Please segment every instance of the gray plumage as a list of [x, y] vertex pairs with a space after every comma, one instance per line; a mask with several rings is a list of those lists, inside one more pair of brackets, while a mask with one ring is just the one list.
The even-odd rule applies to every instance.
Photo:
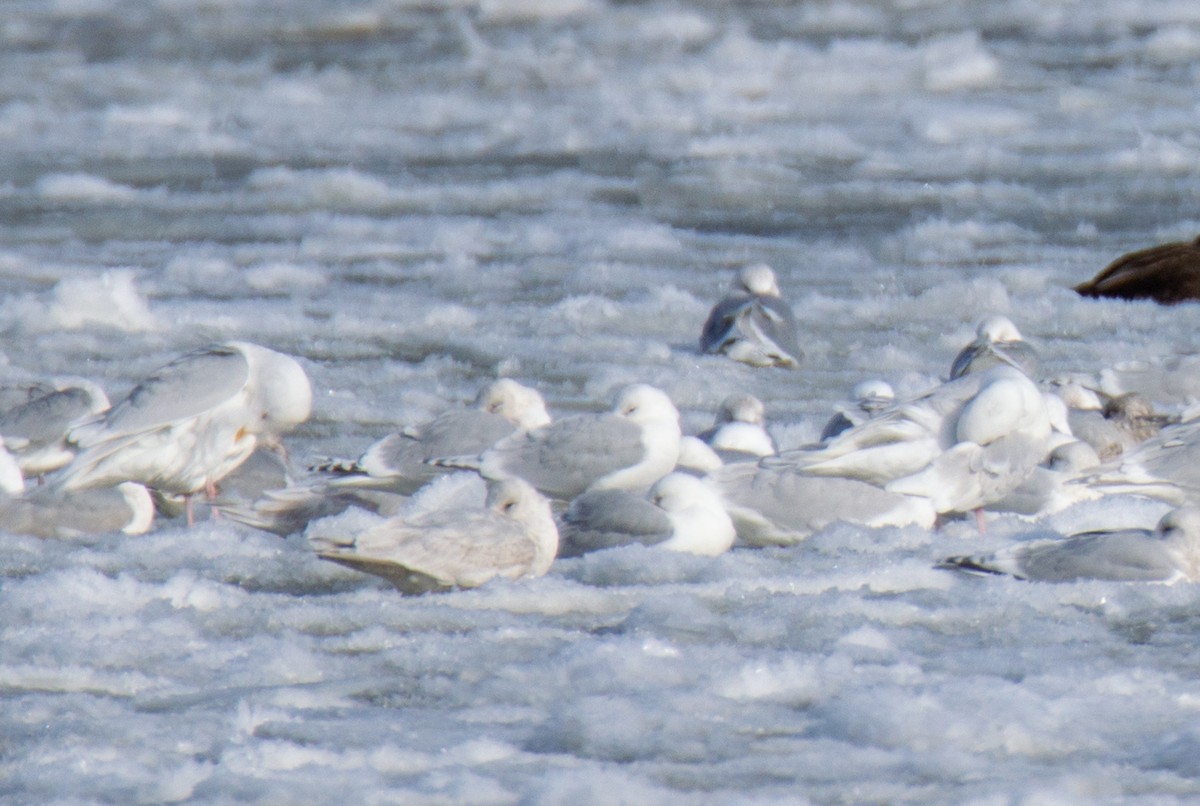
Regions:
[[259, 444], [276, 444], [281, 433], [308, 418], [313, 394], [305, 372], [293, 358], [246, 342], [229, 342], [188, 353], [167, 364], [136, 386], [127, 397], [103, 415], [72, 429], [67, 439], [78, 446], [79, 454], [60, 473], [55, 483], [67, 490], [108, 486], [129, 480], [171, 493], [188, 494], [213, 486], [246, 459]]
[[775, 366], [791, 368], [798, 366], [803, 354], [799, 347], [796, 322], [790, 306], [783, 300], [773, 271], [765, 264], [745, 266], [739, 273], [729, 294], [713, 307], [703, 327], [700, 339], [700, 350], [704, 353], [726, 355], [735, 360], [755, 366]]
[[1176, 505], [1189, 504], [1200, 504], [1200, 418], [1165, 427], [1156, 435], [1111, 461], [1102, 465], [1086, 476], [1086, 483], [1105, 493], [1132, 493], [1154, 498]]
[[674, 472], [657, 481], [645, 498], [624, 490], [607, 490], [585, 493], [573, 501], [560, 520], [560, 556], [568, 557], [602, 549], [636, 544], [669, 550], [712, 556], [725, 552], [732, 546], [736, 535], [735, 529], [716, 492], [701, 479], [683, 472]]
[[559, 557], [569, 558], [604, 549], [635, 544], [651, 546], [665, 542], [673, 535], [673, 526], [666, 513], [643, 496], [624, 490], [599, 490], [584, 493], [574, 499], [559, 520], [560, 542]]
[[97, 385], [84, 381], [72, 381], [53, 385], [37, 383], [23, 386], [7, 399], [15, 402], [0, 412], [0, 435], [26, 477], [39, 476], [61, 468], [73, 459], [76, 452], [67, 441], [67, 435], [73, 427], [109, 409], [109, 399]]
[[440, 458], [479, 454], [517, 430], [527, 430], [547, 425], [550, 421], [541, 395], [535, 390], [505, 378], [492, 382], [481, 390], [472, 408], [446, 412], [425, 423], [406, 427], [374, 443], [354, 463], [331, 463], [312, 468], [332, 476], [336, 487], [368, 488], [409, 495], [447, 470], [431, 461]]
[[678, 411], [664, 392], [644, 384], [634, 384], [619, 392], [610, 413], [570, 417], [527, 432], [518, 432], [500, 441], [482, 454], [476, 462], [464, 461], [450, 462], [450, 466], [473, 466], [487, 479], [523, 478], [548, 497], [569, 501], [586, 490], [613, 488], [643, 490], [674, 468], [678, 456], [680, 432]]
[[50, 487], [39, 487], [22, 496], [0, 497], [0, 531], [49, 538], [68, 538], [114, 532], [141, 534], [149, 530], [153, 522], [155, 509], [150, 494], [142, 485], [127, 481], [114, 487], [66, 492]]
[[850, 478], [881, 486], [891, 492], [928, 497], [939, 513], [962, 512], [982, 507], [1006, 494], [1043, 460], [1048, 451], [1051, 429], [1047, 408], [1041, 392], [1023, 372], [1006, 365], [972, 373], [938, 387], [920, 398], [901, 404], [840, 434], [819, 449], [788, 451], [761, 461], [764, 466], [792, 468], [806, 474]]
[[870, 379], [856, 384], [851, 393], [852, 402], [839, 405], [836, 412], [825, 425], [819, 438], [819, 442], [826, 442], [853, 427], [884, 411], [895, 403], [895, 394], [893, 388], [883, 380]]
[[315, 537], [311, 541], [321, 558], [388, 579], [405, 595], [477, 587], [497, 577], [516, 578], [541, 576], [549, 570], [558, 549], [558, 533], [547, 501], [523, 480], [511, 479], [490, 483], [486, 508], [472, 511], [434, 510], [409, 517], [399, 516], [384, 521], [355, 536], [342, 540]]
[[850, 478], [813, 476], [791, 467], [743, 464], [725, 466], [711, 473], [707, 481], [718, 492], [742, 542], [753, 546], [790, 545], [801, 541], [830, 523], [842, 521], [873, 527], [914, 524], [929, 527], [934, 524], [936, 513], [928, 499], [889, 492], [866, 482]]
[[1004, 574], [1035, 581], [1066, 582], [1084, 579], [1157, 582], [1196, 581], [1200, 576], [1200, 509], [1186, 506], [1167, 513], [1153, 531], [1139, 529], [1087, 532], [1059, 539], [1039, 539], [1017, 544], [989, 554], [948, 557], [936, 567], [979, 573]]
[[976, 372], [1000, 365], [1013, 366], [1034, 380], [1040, 375], [1040, 361], [1036, 350], [1024, 340], [1014, 324], [1007, 317], [996, 315], [985, 319], [977, 325], [976, 338], [961, 350], [952, 363], [949, 379], [953, 380], [972, 372]]

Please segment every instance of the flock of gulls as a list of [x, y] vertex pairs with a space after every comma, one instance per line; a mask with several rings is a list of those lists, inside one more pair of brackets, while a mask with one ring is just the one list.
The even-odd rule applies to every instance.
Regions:
[[[505, 377], [485, 385], [473, 404], [389, 434], [353, 460], [324, 460], [295, 473], [281, 438], [311, 414], [312, 387], [299, 361], [264, 347], [236, 340], [186, 353], [147, 377], [114, 406], [96, 384], [78, 379], [0, 387], [0, 530], [46, 537], [150, 530], [158, 514], [195, 521], [197, 502], [218, 516], [284, 535], [303, 532], [318, 557], [387, 579], [405, 594], [476, 587], [492, 579], [540, 576], [558, 559], [631, 544], [715, 556], [735, 547], [793, 546], [832, 522], [934, 528], [965, 515], [986, 532], [986, 512], [1005, 512], [1036, 519], [1105, 495], [1140, 495], [1175, 507], [1151, 530], [1106, 531], [1019, 542], [991, 554], [947, 557], [937, 567], [1051, 582], [1089, 578], [1165, 582], [1200, 579], [1200, 417], [1187, 409], [1200, 389], [1163, 399], [1174, 364], [1105, 370], [1100, 375], [1041, 378], [1037, 352], [1004, 316], [990, 316], [951, 363], [946, 381], [918, 397], [899, 400], [885, 381], [865, 378], [832, 416], [815, 444], [779, 451], [767, 428], [763, 403], [742, 393], [722, 401], [711, 430], [684, 436], [678, 410], [664, 391], [642, 383], [620, 389], [607, 412], [553, 419], [538, 391]], [[759, 367], [797, 367], [802, 359], [793, 315], [769, 266], [744, 266], [703, 325], [699, 349]], [[1184, 243], [1144, 250], [1120, 259], [1076, 290], [1085, 295], [1145, 296], [1167, 304], [1194, 298], [1179, 270], [1200, 246]], [[352, 507], [375, 513], [372, 522], [328, 518]], [[1172, 414], [1157, 413], [1150, 400], [1175, 408]]]

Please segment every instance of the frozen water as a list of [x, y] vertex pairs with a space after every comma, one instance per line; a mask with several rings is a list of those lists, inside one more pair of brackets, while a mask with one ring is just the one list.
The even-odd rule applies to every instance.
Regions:
[[[395, 428], [461, 405], [498, 373], [539, 388], [555, 417], [605, 410], [619, 387], [650, 382], [672, 395], [689, 434], [707, 428], [718, 402], [734, 392], [760, 397], [781, 450], [813, 441], [848, 388], [876, 376], [909, 396], [941, 379], [983, 315], [1005, 314], [1038, 349], [1045, 373], [1090, 372], [1195, 350], [1195, 308], [1080, 299], [1069, 289], [1124, 252], [1200, 231], [1196, 84], [1200, 5], [1179, 0], [714, 3], [703, 0], [499, 0], [179, 3], [174, 0], [12, 0], [0, 20], [1, 380], [72, 375], [98, 380], [114, 400], [170, 358], [208, 342], [241, 339], [298, 356], [315, 384], [314, 417], [288, 440], [296, 459], [355, 455]], [[284, 540], [224, 521], [164, 522], [143, 538], [108, 533], [67, 542], [5, 535], [0, 567], [0, 799], [17, 803], [303, 802], [308, 803], [860, 803], [1167, 802], [1200, 796], [1197, 587], [966, 579], [931, 567], [937, 559], [1082, 528], [1152, 526], [1163, 507], [1133, 499], [1086, 502], [1039, 524], [994, 514], [986, 536], [959, 522], [942, 530], [829, 526], [798, 546], [699, 557], [629, 547], [557, 563], [546, 577], [435, 597], [403, 599], [385, 582], [318, 560], [299, 536]], [[754, 369], [695, 349], [705, 316], [739, 265], [771, 264], [797, 315], [805, 356], [797, 371]]]

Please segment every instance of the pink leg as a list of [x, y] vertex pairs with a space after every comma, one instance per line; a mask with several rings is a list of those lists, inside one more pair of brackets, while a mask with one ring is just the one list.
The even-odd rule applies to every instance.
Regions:
[[[218, 492], [217, 486], [214, 482], [208, 481], [205, 485], [205, 489], [208, 500], [211, 502], [217, 498]], [[219, 510], [218, 506], [212, 505], [211, 508], [211, 517], [214, 521], [220, 519]]]
[[985, 535], [987, 531], [985, 518], [983, 508], [976, 508], [974, 511], [979, 532]]

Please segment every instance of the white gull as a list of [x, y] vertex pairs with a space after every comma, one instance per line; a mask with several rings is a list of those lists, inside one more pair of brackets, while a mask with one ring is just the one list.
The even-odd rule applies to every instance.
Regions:
[[212, 495], [218, 482], [247, 459], [258, 445], [279, 446], [279, 435], [307, 419], [311, 410], [312, 390], [305, 372], [295, 359], [263, 347], [243, 342], [230, 342], [190, 352], [170, 362], [137, 385], [124, 400], [96, 419], [73, 428], [68, 440], [78, 446], [79, 453], [60, 473], [55, 483], [65, 491], [110, 486], [132, 480], [167, 493], [189, 495], [205, 489]]

